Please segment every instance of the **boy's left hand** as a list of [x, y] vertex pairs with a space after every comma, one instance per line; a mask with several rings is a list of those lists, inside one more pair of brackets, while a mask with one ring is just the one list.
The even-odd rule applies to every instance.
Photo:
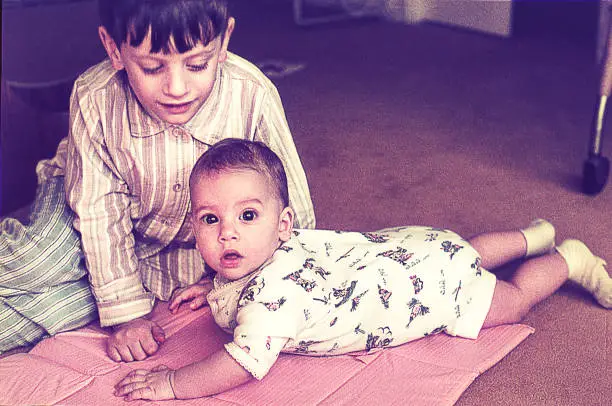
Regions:
[[171, 313], [175, 314], [183, 302], [191, 302], [189, 306], [191, 310], [196, 310], [204, 306], [207, 302], [206, 298], [208, 294], [214, 288], [211, 280], [203, 280], [193, 285], [176, 289], [172, 295], [169, 305], [169, 309]]
[[118, 383], [115, 387], [115, 396], [124, 396], [127, 401], [140, 399], [151, 400], [168, 400], [176, 398], [172, 387], [171, 381], [174, 371], [163, 365], [159, 365], [150, 371], [142, 369], [138, 369], [131, 372]]

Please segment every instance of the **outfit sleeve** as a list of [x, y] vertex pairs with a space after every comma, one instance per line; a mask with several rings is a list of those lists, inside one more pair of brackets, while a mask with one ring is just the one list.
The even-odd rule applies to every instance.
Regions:
[[225, 344], [225, 349], [236, 361], [256, 379], [261, 380], [268, 373], [270, 368], [276, 361], [281, 351], [284, 347], [288, 340], [287, 338], [266, 336], [266, 337], [260, 336], [258, 341], [250, 340], [250, 346], [237, 344], [236, 340]]
[[272, 87], [263, 102], [262, 114], [258, 123], [255, 136], [255, 140], [263, 141], [278, 155], [283, 163], [287, 175], [290, 205], [295, 212], [295, 228], [305, 228], [314, 229], [316, 224], [314, 211], [306, 176], [289, 128], [280, 97], [276, 88]]
[[[104, 132], [113, 131], [103, 127], [100, 115], [104, 107], [99, 108], [91, 92], [83, 91], [76, 83], [71, 99], [71, 122], [69, 136], [65, 180], [67, 199], [72, 209], [76, 214], [75, 227], [81, 233], [82, 247], [90, 277], [90, 284], [97, 303], [101, 325], [106, 326], [123, 323], [149, 313], [153, 305], [153, 296], [144, 289], [138, 270], [138, 261], [134, 249], [133, 225], [130, 216], [130, 206], [127, 187], [114, 164], [111, 154], [112, 147], [107, 145]], [[98, 102], [103, 107], [107, 103]]]
[[296, 340], [307, 327], [306, 310], [312, 302], [312, 294], [308, 292], [300, 285], [289, 277], [300, 267], [302, 256], [278, 250], [274, 257], [275, 261], [270, 264], [256, 277], [249, 282], [240, 295], [235, 321], [234, 341], [224, 346], [231, 356], [257, 379], [262, 379], [268, 372], [289, 340]]
[[282, 283], [273, 283], [268, 279], [259, 279], [265, 286], [255, 294], [253, 300], [247, 300], [243, 297], [239, 306], [236, 318], [237, 325], [234, 329], [234, 341], [226, 346], [226, 349], [232, 357], [256, 378], [261, 379], [265, 376], [278, 357], [288, 340], [295, 338], [302, 327], [300, 322], [303, 318], [302, 294], [292, 291], [291, 286], [287, 285], [285, 290], [278, 290], [279, 287], [283, 288]]

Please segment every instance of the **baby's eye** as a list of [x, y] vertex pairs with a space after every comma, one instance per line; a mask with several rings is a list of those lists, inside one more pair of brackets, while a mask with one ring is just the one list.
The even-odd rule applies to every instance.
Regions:
[[249, 222], [254, 221], [257, 216], [257, 213], [253, 210], [246, 210], [241, 214], [240, 219], [247, 222]]
[[214, 224], [218, 222], [218, 218], [215, 215], [211, 214], [206, 214], [208, 215], [204, 215], [201, 219], [201, 221], [207, 224]]
[[197, 72], [206, 70], [208, 66], [208, 62], [201, 64], [194, 64], [188, 65], [188, 68], [192, 71]]

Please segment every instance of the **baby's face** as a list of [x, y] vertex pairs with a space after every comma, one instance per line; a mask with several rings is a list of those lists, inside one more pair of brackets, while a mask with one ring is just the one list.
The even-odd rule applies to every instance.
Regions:
[[236, 280], [256, 270], [270, 257], [282, 242], [290, 239], [293, 217], [291, 209], [282, 207], [280, 200], [267, 177], [253, 170], [228, 170], [202, 177], [192, 188], [191, 192], [193, 229], [196, 237], [197, 248], [207, 264], [226, 279]]

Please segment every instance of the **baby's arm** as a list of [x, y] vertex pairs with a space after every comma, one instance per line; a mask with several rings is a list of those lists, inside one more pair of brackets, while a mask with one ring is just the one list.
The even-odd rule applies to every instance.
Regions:
[[182, 399], [207, 396], [225, 391], [243, 384], [251, 380], [253, 376], [235, 360], [229, 354], [225, 349], [220, 349], [204, 360], [184, 367], [176, 371], [174, 378], [174, 391], [177, 398]]
[[203, 360], [181, 368], [175, 371], [168, 369], [164, 366], [160, 366], [150, 371], [142, 370], [135, 370], [129, 374], [115, 386], [115, 396], [124, 396], [126, 400], [146, 399], [151, 400], [186, 399], [208, 396], [223, 392], [243, 384], [252, 379], [251, 375], [231, 357], [225, 349], [220, 349]]

